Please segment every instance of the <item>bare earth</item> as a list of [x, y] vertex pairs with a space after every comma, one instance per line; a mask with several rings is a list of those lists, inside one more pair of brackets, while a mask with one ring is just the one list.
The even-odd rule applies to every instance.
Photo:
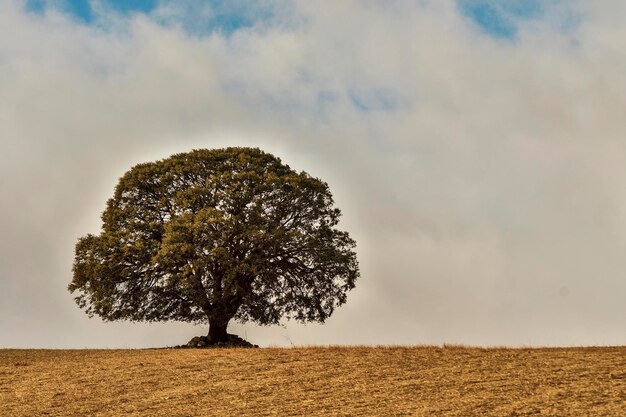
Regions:
[[74, 415], [113, 416], [205, 416], [321, 415], [380, 416], [426, 415], [439, 416], [520, 416], [524, 415], [575, 416], [626, 416], [626, 347], [603, 348], [531, 349], [487, 349], [452, 347], [313, 347], [299, 348], [176, 350], [0, 350], [0, 416]]

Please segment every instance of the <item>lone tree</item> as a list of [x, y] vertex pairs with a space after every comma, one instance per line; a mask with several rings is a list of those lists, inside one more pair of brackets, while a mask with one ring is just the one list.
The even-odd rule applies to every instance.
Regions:
[[347, 291], [353, 288], [359, 274], [354, 242], [347, 233], [335, 229], [341, 212], [333, 206], [333, 200], [327, 184], [303, 172], [298, 173], [272, 155], [253, 148], [226, 148], [177, 154], [160, 161], [136, 165], [121, 178], [102, 216], [103, 225], [100, 235], [85, 235], [76, 243], [73, 278], [67, 289], [77, 293], [76, 302], [90, 316], [98, 315], [106, 320], [209, 322], [208, 342], [227, 342], [227, 326], [230, 320], [253, 321], [263, 325], [276, 324], [283, 316], [302, 322], [313, 321], [324, 322], [338, 305], [345, 303]]

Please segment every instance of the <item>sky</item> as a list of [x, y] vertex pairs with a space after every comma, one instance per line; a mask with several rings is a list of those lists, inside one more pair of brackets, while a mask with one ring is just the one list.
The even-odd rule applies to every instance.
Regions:
[[171, 346], [206, 332], [206, 327], [177, 323], [106, 323], [83, 314], [68, 291], [75, 243], [80, 236], [100, 231], [100, 215], [120, 176], [135, 164], [198, 148], [254, 145], [327, 182], [343, 215], [339, 226], [355, 239], [362, 275], [345, 303], [324, 325], [289, 322], [269, 327], [232, 323], [228, 330], [263, 346], [350, 344], [462, 344], [492, 346], [626, 345], [626, 124], [626, 56], [623, 49], [625, 3], [620, 1], [373, 0], [330, 2], [271, 0], [199, 1], [133, 0], [3, 0], [0, 6], [0, 347], [92, 348]]

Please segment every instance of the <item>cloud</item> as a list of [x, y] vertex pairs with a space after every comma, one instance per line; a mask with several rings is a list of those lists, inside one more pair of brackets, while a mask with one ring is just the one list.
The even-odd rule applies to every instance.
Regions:
[[[147, 13], [98, 12], [98, 20], [88, 26], [52, 7], [41, 14], [25, 11], [23, 1], [0, 4], [0, 189], [0, 346], [135, 346], [175, 344], [202, 330], [176, 325], [101, 324], [84, 316], [67, 293], [74, 243], [79, 236], [99, 230], [98, 217], [117, 180], [131, 165], [193, 148], [238, 145], [259, 146], [284, 158], [289, 164], [328, 181], [344, 214], [342, 225], [356, 238], [363, 276], [346, 303], [326, 324], [267, 329], [236, 325], [232, 329], [264, 344], [320, 343], [623, 344], [624, 249], [626, 233], [625, 148], [622, 110], [626, 101], [621, 44], [620, 2], [552, 7], [515, 21], [515, 42], [505, 42], [476, 27], [476, 22], [453, 2], [353, 1], [323, 6], [315, 2], [293, 2], [291, 9], [274, 8], [270, 19], [248, 19], [245, 25], [203, 32], [186, 20], [195, 3], [176, 10], [163, 2]], [[579, 23], [563, 31], [563, 16], [581, 16]]]

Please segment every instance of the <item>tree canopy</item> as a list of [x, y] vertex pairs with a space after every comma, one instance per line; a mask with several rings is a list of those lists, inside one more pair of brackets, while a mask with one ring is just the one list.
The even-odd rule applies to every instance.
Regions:
[[90, 316], [97, 315], [106, 320], [209, 322], [209, 338], [217, 342], [225, 339], [228, 322], [233, 319], [243, 322], [250, 320], [263, 325], [276, 324], [282, 318], [323, 322], [343, 303], [359, 275], [354, 242], [347, 232], [336, 229], [340, 215], [326, 183], [303, 172], [296, 172], [278, 158], [255, 148], [225, 148], [176, 154], [166, 159], [134, 166], [120, 180], [102, 215], [102, 229], [99, 235], [84, 235], [76, 244], [72, 279], [68, 290], [77, 293], [75, 300]]

